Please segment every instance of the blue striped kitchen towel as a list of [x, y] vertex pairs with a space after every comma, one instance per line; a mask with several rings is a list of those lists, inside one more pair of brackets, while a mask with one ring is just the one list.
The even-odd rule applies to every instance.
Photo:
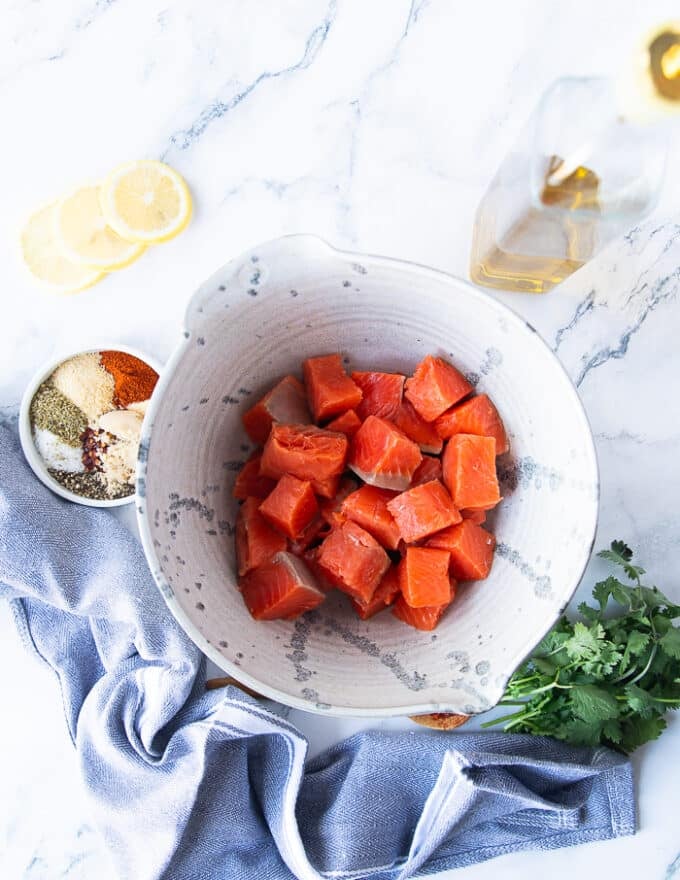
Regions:
[[63, 502], [37, 481], [25, 464], [14, 431], [0, 427], [0, 595], [10, 601], [25, 644], [54, 670], [61, 688], [68, 727], [75, 746], [94, 820], [123, 880], [261, 880], [378, 878], [396, 880], [466, 865], [517, 850], [554, 848], [635, 833], [635, 813], [631, 766], [625, 758], [605, 749], [573, 748], [551, 740], [516, 735], [365, 732], [340, 743], [312, 761], [306, 761], [307, 743], [298, 730], [234, 687], [206, 693], [202, 658], [167, 610], [153, 582], [137, 539], [108, 512]]

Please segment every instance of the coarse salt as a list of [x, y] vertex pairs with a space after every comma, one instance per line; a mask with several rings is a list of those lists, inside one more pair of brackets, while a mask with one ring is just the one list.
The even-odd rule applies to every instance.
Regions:
[[80, 473], [84, 471], [81, 448], [71, 446], [63, 442], [57, 435], [46, 429], [36, 428], [34, 432], [34, 442], [38, 452], [48, 468], [59, 470], [70, 473]]

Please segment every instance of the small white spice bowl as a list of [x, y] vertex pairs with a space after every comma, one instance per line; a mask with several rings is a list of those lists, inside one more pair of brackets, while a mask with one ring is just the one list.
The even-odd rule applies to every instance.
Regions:
[[19, 415], [19, 428], [20, 440], [25, 457], [38, 479], [51, 490], [67, 500], [87, 506], [103, 508], [117, 507], [134, 502], [135, 493], [118, 499], [91, 499], [72, 492], [63, 486], [51, 476], [46, 465], [35, 444], [30, 417], [30, 408], [32, 400], [40, 386], [54, 371], [62, 363], [81, 354], [97, 353], [103, 351], [119, 351], [135, 357], [147, 364], [160, 375], [162, 365], [152, 357], [138, 349], [116, 343], [107, 343], [73, 351], [62, 352], [59, 356], [44, 363], [36, 372], [26, 388], [22, 398]]

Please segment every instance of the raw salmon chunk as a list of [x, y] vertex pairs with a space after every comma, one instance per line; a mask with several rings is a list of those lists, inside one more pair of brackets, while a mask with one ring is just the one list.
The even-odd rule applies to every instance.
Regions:
[[421, 463], [414, 473], [411, 482], [411, 488], [436, 479], [442, 480], [442, 468], [440, 459], [429, 455], [424, 455]]
[[402, 491], [410, 485], [412, 476], [422, 459], [419, 447], [390, 422], [375, 416], [368, 416], [357, 433], [353, 436], [348, 466], [365, 482], [379, 487]]
[[348, 521], [333, 529], [321, 545], [317, 556], [318, 564], [324, 572], [331, 583], [357, 600], [366, 603], [370, 601], [383, 576], [389, 567], [390, 560], [385, 551], [371, 535], [354, 522]]
[[362, 398], [362, 392], [352, 379], [345, 373], [340, 354], [333, 354], [326, 356], [311, 358], [304, 361], [303, 368], [308, 401], [315, 421], [319, 422], [340, 414], [349, 409], [356, 409]]
[[325, 598], [324, 592], [319, 589], [311, 572], [302, 560], [287, 552], [279, 552], [271, 560], [243, 577], [240, 584], [246, 606], [253, 617], [258, 620], [293, 619], [305, 612], [317, 607]]
[[464, 520], [469, 520], [478, 525], [483, 524], [486, 520], [486, 510], [477, 508], [468, 508], [460, 511]]
[[352, 372], [351, 378], [361, 390], [363, 397], [357, 408], [357, 415], [363, 421], [370, 415], [391, 419], [398, 411], [401, 406], [405, 376], [399, 374], [375, 372]]
[[399, 592], [399, 574], [397, 566], [391, 565], [383, 577], [380, 583], [376, 589], [372, 599], [367, 603], [360, 602], [355, 599], [350, 600], [357, 614], [362, 620], [366, 620], [372, 617], [377, 613], [392, 604], [395, 600]]
[[398, 596], [392, 610], [393, 615], [403, 622], [419, 630], [428, 631], [434, 630], [444, 613], [455, 597], [456, 582], [451, 582], [451, 588], [450, 597], [448, 601], [439, 605], [414, 608], [409, 606], [402, 595]]
[[261, 452], [254, 452], [242, 467], [236, 478], [232, 492], [233, 497], [239, 500], [245, 500], [250, 496], [264, 499], [273, 489], [276, 484], [274, 480], [260, 475]]
[[301, 479], [310, 481], [315, 492], [325, 497], [333, 497], [338, 487], [340, 475], [344, 469], [348, 448], [348, 440], [344, 434], [331, 432], [311, 426], [274, 424], [262, 454], [261, 465], [261, 475], [277, 479], [288, 473]]
[[422, 418], [427, 422], [431, 422], [463, 398], [473, 391], [473, 387], [458, 370], [440, 358], [428, 354], [417, 367], [412, 377], [405, 381], [405, 395]]
[[408, 400], [404, 400], [395, 415], [391, 419], [394, 423], [405, 435], [418, 444], [422, 451], [435, 454], [439, 454], [442, 450], [443, 442], [434, 425], [423, 420], [413, 406]]
[[500, 455], [508, 451], [509, 447], [504, 425], [496, 408], [487, 395], [481, 394], [470, 399], [439, 416], [435, 423], [435, 428], [442, 438], [447, 439], [456, 434], [468, 434], [492, 437], [496, 440], [496, 454]]
[[263, 445], [267, 439], [273, 423], [278, 422], [284, 424], [306, 424], [311, 422], [311, 417], [307, 404], [305, 388], [300, 381], [293, 376], [289, 375], [285, 377], [266, 394], [263, 398], [243, 415], [242, 420], [247, 433], [254, 442]]
[[351, 437], [357, 432], [361, 425], [361, 420], [354, 409], [350, 409], [327, 424], [326, 429], [332, 431], [344, 433], [346, 436]]
[[427, 546], [445, 550], [450, 553], [450, 567], [452, 575], [459, 580], [481, 580], [487, 577], [491, 569], [495, 546], [495, 536], [470, 520], [464, 520], [459, 524], [448, 528], [428, 539]]
[[395, 497], [396, 492], [369, 485], [365, 485], [346, 497], [342, 505], [341, 512], [346, 518], [355, 522], [371, 534], [383, 547], [393, 550], [397, 549], [400, 538], [399, 528], [388, 508], [388, 502]]
[[416, 542], [455, 523], [461, 522], [462, 518], [445, 487], [439, 480], [434, 480], [403, 492], [387, 502], [387, 508], [396, 522], [400, 536], [408, 543]]
[[317, 544], [326, 537], [330, 530], [330, 526], [320, 515], [316, 515], [299, 536], [294, 539], [289, 541], [289, 549], [295, 556], [304, 556], [305, 552], [314, 544]]
[[449, 602], [451, 589], [449, 571], [450, 555], [447, 550], [424, 547], [408, 547], [405, 555], [399, 564], [400, 589], [406, 603], [413, 608], [442, 605]]
[[[320, 505], [321, 515], [326, 521], [332, 525], [338, 524], [339, 520], [338, 517], [345, 499], [359, 488], [359, 482], [353, 476], [343, 476], [340, 483], [337, 491], [333, 497], [322, 501]], [[342, 515], [341, 521], [347, 518]]]
[[467, 434], [456, 434], [449, 439], [444, 450], [442, 461], [443, 471], [443, 480], [458, 508], [478, 508], [489, 509], [497, 504], [501, 499], [496, 471], [496, 443], [493, 437], [483, 437]]
[[262, 503], [259, 509], [261, 513], [272, 525], [291, 539], [297, 539], [318, 513], [319, 507], [311, 483], [297, 478], [289, 474], [284, 474], [280, 479], [273, 490]]
[[243, 575], [269, 561], [278, 552], [286, 549], [286, 540], [284, 536], [271, 527], [259, 511], [260, 499], [254, 497], [250, 497], [245, 500], [239, 511], [236, 524], [236, 550], [239, 575]]

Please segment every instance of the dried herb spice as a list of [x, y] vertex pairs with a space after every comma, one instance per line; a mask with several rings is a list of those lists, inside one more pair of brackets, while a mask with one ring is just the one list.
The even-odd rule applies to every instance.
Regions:
[[30, 418], [34, 427], [50, 431], [70, 446], [77, 447], [81, 445], [81, 436], [87, 427], [87, 419], [84, 413], [70, 400], [49, 382], [44, 382], [33, 397], [30, 409]]

